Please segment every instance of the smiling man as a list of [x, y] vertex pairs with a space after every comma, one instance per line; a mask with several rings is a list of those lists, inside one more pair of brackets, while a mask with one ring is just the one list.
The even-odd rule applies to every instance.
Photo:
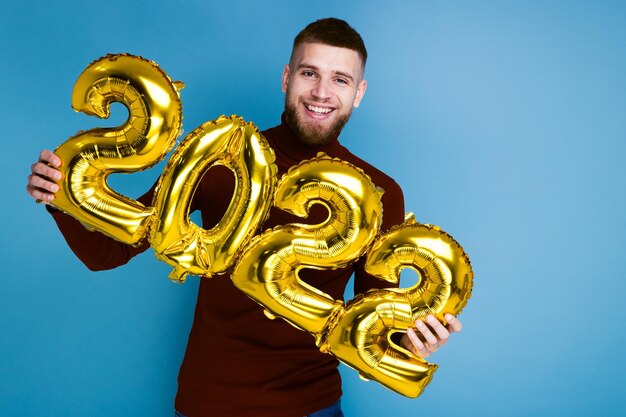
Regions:
[[[247, 417], [334, 417], [343, 415], [340, 407], [341, 383], [337, 362], [332, 356], [319, 352], [310, 334], [298, 330], [281, 320], [268, 320], [259, 306], [236, 289], [227, 276], [201, 280], [193, 324], [179, 376], [179, 388], [175, 403], [176, 415], [192, 417], [212, 416]], [[282, 124], [262, 132], [275, 152], [279, 176], [304, 160], [315, 157], [319, 151], [362, 168], [385, 192], [382, 198], [384, 208], [383, 231], [404, 220], [404, 203], [401, 189], [393, 179], [351, 153], [339, 143], [338, 137], [354, 108], [359, 106], [367, 87], [363, 76], [367, 53], [360, 35], [343, 20], [329, 18], [310, 23], [295, 39], [290, 61], [283, 71], [282, 88], [286, 95]], [[146, 243], [138, 247], [125, 245], [99, 233], [88, 232], [77, 220], [47, 206], [72, 250], [92, 270], [111, 269], [123, 264], [150, 246]], [[193, 199], [191, 210], [200, 210], [204, 227], [208, 229], [219, 222], [230, 202], [235, 183], [234, 177], [228, 169], [218, 166], [204, 176]], [[365, 273], [361, 260], [352, 265], [334, 270], [303, 269], [298, 273], [301, 279], [337, 299], [341, 299], [350, 276], [355, 273], [355, 294], [382, 286], [383, 282]], [[461, 331], [461, 322], [447, 314], [448, 329], [430, 315], [425, 322], [418, 320], [415, 329], [409, 329], [399, 343], [424, 359], [445, 343], [450, 333]], [[50, 151], [43, 151], [28, 180], [27, 191], [35, 199], [51, 202], [59, 188], [56, 182], [61, 178], [59, 158]], [[304, 221], [286, 212], [273, 208], [262, 229]], [[327, 217], [327, 211], [320, 205], [313, 205], [305, 222], [318, 224]], [[138, 200], [149, 205], [153, 192], [149, 192]]]
[[289, 64], [285, 66], [282, 79], [282, 90], [286, 93], [285, 106], [285, 116], [287, 124], [294, 129], [300, 141], [306, 144], [316, 146], [323, 145], [337, 137], [352, 113], [352, 109], [358, 107], [368, 84], [363, 78], [364, 60], [357, 51], [337, 46], [313, 42], [296, 38], [296, 44]]

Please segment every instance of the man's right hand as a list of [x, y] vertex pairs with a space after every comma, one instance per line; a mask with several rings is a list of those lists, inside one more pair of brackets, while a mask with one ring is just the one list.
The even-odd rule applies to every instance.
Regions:
[[29, 175], [26, 190], [29, 195], [38, 202], [48, 203], [54, 199], [54, 193], [59, 192], [59, 186], [55, 181], [62, 179], [62, 173], [57, 169], [61, 164], [60, 158], [52, 152], [48, 150], [43, 150], [40, 154], [39, 160], [31, 166], [31, 174]]

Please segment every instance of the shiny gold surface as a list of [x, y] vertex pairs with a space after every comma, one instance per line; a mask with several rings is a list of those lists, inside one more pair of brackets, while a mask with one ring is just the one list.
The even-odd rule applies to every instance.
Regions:
[[115, 172], [129, 173], [149, 168], [161, 160], [173, 146], [181, 128], [182, 112], [178, 90], [183, 83], [175, 83], [153, 62], [136, 56], [124, 55], [108, 55], [91, 63], [78, 78], [73, 91], [72, 106], [75, 110], [102, 118], [109, 118], [109, 105], [114, 102], [120, 102], [128, 109], [129, 117], [123, 125], [115, 128], [98, 128], [79, 133], [69, 139], [54, 151], [61, 158], [63, 178], [59, 183], [60, 190], [51, 204], [76, 218], [89, 228], [98, 230], [114, 238], [129, 244], [136, 244], [147, 234], [149, 222], [153, 219], [154, 209], [113, 191], [106, 183], [107, 176]]
[[318, 203], [325, 205], [329, 210], [329, 216], [323, 223], [316, 225], [292, 224], [277, 227], [253, 239], [242, 255], [232, 275], [233, 282], [241, 290], [269, 310], [270, 316], [277, 315], [299, 328], [308, 331], [319, 339], [329, 319], [343, 309], [343, 302], [333, 300], [330, 296], [300, 280], [297, 271], [302, 268], [334, 268], [343, 267], [363, 254], [378, 231], [382, 217], [381, 192], [361, 170], [346, 162], [320, 155], [291, 168], [281, 179], [277, 186], [275, 206], [305, 218], [311, 204]]
[[[208, 276], [235, 268], [231, 276], [235, 286], [264, 307], [267, 318], [280, 317], [313, 335], [321, 351], [331, 354], [358, 371], [364, 379], [373, 379], [404, 396], [417, 397], [424, 389], [438, 368], [392, 342], [392, 334], [404, 332], [418, 320], [430, 313], [445, 324], [445, 313], [459, 314], [471, 296], [473, 275], [469, 259], [461, 246], [449, 235], [436, 226], [418, 224], [410, 214], [404, 223], [377, 237], [382, 217], [381, 191], [363, 171], [346, 162], [321, 154], [292, 168], [276, 183], [275, 154], [255, 126], [234, 115], [205, 123], [190, 133], [175, 151], [158, 181], [151, 208], [112, 191], [105, 182], [112, 172], [133, 172], [153, 166], [172, 148], [181, 128], [181, 106], [178, 91], [184, 84], [173, 81], [152, 61], [129, 55], [109, 55], [90, 64], [75, 83], [72, 105], [77, 111], [108, 118], [110, 102], [122, 102], [129, 110], [129, 119], [120, 127], [82, 132], [69, 139], [54, 152], [62, 159], [63, 180], [52, 204], [80, 220], [86, 226], [130, 244], [137, 244], [147, 234], [157, 257], [175, 267], [169, 277], [182, 283], [188, 274]], [[402, 268], [413, 268], [420, 280], [411, 288], [374, 290], [357, 296], [346, 304], [299, 280], [298, 271], [303, 268], [332, 269], [345, 266], [367, 253], [365, 270], [385, 281], [397, 282]], [[228, 167], [235, 176], [236, 188], [229, 206], [221, 221], [208, 231], [189, 221], [191, 199], [203, 175], [216, 163]], [[329, 211], [328, 219], [317, 225], [289, 224], [252, 236], [268, 215], [271, 205], [305, 218], [311, 204], [323, 204]]]
[[[174, 152], [158, 182], [153, 202], [159, 220], [153, 224], [149, 239], [157, 257], [175, 267], [169, 278], [183, 282], [187, 274], [206, 276], [223, 272], [234, 264], [237, 255], [266, 217], [271, 207], [276, 180], [275, 156], [265, 139], [253, 124], [245, 122], [237, 116], [226, 117], [222, 116], [214, 121], [205, 123], [190, 133]], [[224, 165], [233, 171], [236, 181], [236, 188], [229, 206], [221, 221], [209, 231], [189, 221], [189, 209], [193, 195], [204, 173], [216, 164]]]
[[416, 320], [432, 314], [445, 324], [444, 313], [459, 314], [471, 296], [473, 274], [469, 260], [463, 249], [452, 237], [435, 226], [417, 224], [411, 216], [404, 224], [394, 228], [377, 239], [367, 255], [365, 269], [370, 273], [388, 281], [397, 281], [402, 268], [414, 268], [421, 278], [414, 286], [404, 289], [388, 289], [374, 290], [358, 296], [346, 304], [345, 311], [339, 315], [329, 324], [321, 350], [331, 353], [343, 362], [357, 370], [364, 378], [376, 380], [385, 386], [408, 397], [417, 397], [431, 380], [437, 366], [426, 362], [390, 341], [393, 332], [405, 332], [409, 327], [413, 327]]

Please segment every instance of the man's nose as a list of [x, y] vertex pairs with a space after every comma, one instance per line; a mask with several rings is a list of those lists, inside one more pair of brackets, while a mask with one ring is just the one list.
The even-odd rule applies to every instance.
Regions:
[[323, 79], [319, 79], [312, 90], [312, 95], [316, 98], [322, 99], [326, 99], [330, 98], [330, 87], [329, 82]]

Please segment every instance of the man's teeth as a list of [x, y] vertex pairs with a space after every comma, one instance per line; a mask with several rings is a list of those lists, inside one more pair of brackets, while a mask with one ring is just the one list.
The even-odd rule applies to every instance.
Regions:
[[306, 108], [311, 111], [320, 114], [325, 114], [329, 113], [334, 109], [330, 108], [320, 107], [308, 105], [306, 105]]

